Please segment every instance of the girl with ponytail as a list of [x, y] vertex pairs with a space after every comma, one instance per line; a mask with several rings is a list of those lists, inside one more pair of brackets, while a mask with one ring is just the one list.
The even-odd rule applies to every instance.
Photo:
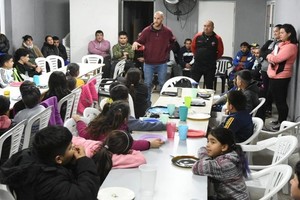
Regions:
[[242, 200], [246, 200], [250, 199], [245, 182], [244, 177], [247, 177], [249, 170], [247, 161], [242, 150], [240, 146], [236, 144], [234, 138], [233, 133], [229, 129], [221, 128], [217, 128], [212, 130], [208, 133], [207, 138], [207, 143], [206, 147], [201, 147], [198, 152], [199, 159], [193, 167], [193, 174], [199, 175], [208, 176], [209, 181], [213, 184], [214, 188], [214, 192], [215, 196], [208, 198], [211, 199], [221, 199]]
[[80, 66], [76, 63], [69, 63], [67, 67], [66, 76], [68, 77], [72, 77], [76, 79], [76, 88], [79, 87], [80, 87], [86, 83], [81, 79], [76, 77], [80, 76], [79, 75], [79, 70]]

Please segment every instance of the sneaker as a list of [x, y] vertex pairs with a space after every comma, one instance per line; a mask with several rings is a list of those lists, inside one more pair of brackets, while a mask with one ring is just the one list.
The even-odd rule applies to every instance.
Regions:
[[280, 127], [280, 126], [279, 122], [278, 124], [270, 128], [274, 131], [279, 131]]

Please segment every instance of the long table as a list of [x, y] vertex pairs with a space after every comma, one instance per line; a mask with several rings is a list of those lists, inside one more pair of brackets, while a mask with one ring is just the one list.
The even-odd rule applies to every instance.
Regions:
[[[10, 108], [12, 108], [15, 103], [20, 100], [21, 96], [20, 95], [19, 87], [8, 86], [5, 88], [1, 88], [0, 91], [0, 95], [3, 95], [4, 91], [10, 90], [10, 102], [11, 100]], [[81, 77], [100, 68], [104, 66], [104, 64], [96, 64], [80, 63], [76, 63], [80, 66], [80, 70], [79, 77]], [[44, 73], [38, 77], [40, 77], [40, 85], [44, 85], [47, 86], [49, 78], [52, 72], [47, 72], [49, 73]], [[64, 73], [66, 73], [67, 66], [65, 66], [63, 67], [58, 69], [57, 71], [61, 71]], [[44, 88], [40, 88], [40, 90], [42, 94], [46, 92], [49, 89], [46, 87]], [[31, 77], [29, 80], [33, 80]]]
[[[180, 168], [172, 164], [171, 160], [173, 156], [182, 155], [190, 155], [197, 156], [197, 152], [200, 147], [206, 145], [206, 138], [188, 138], [184, 141], [179, 140], [178, 133], [175, 133], [175, 139], [168, 139], [165, 144], [158, 149], [150, 149], [143, 152], [144, 155], [148, 164], [153, 164], [157, 166], [157, 170], [156, 185], [153, 200], [171, 199], [174, 200], [207, 200], [207, 176], [201, 176], [193, 175], [191, 169]], [[114, 187], [125, 187], [134, 191], [137, 200], [141, 199], [140, 192], [140, 174], [139, 169], [136, 168], [132, 169], [112, 169], [108, 175], [101, 188]], [[182, 97], [176, 97], [160, 96], [154, 105], [161, 106], [165, 106], [171, 102], [177, 106], [182, 105], [184, 96], [189, 96], [190, 92], [190, 89], [183, 89]], [[181, 122], [177, 119], [171, 119], [178, 123], [188, 123], [189, 128], [206, 131], [208, 124], [208, 120], [192, 120], [188, 119], [187, 122]], [[189, 112], [198, 112], [209, 113], [210, 111], [213, 97], [207, 101], [206, 107], [191, 107]], [[138, 139], [145, 134], [149, 134], [149, 132], [139, 132], [141, 131], [132, 133], [133, 139]], [[159, 134], [167, 138], [166, 131], [160, 131], [156, 132], [151, 132], [151, 134]]]

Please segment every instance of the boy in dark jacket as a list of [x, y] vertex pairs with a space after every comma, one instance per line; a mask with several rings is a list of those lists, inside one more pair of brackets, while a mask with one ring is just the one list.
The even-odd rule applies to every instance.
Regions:
[[246, 109], [246, 96], [240, 91], [230, 91], [227, 96], [227, 109], [229, 112], [229, 114], [224, 123], [221, 124], [220, 127], [226, 128], [231, 130], [233, 133], [235, 137], [236, 142], [239, 143], [244, 141], [248, 139], [253, 133], [253, 129], [254, 125], [253, 126], [252, 118], [248, 111]]
[[6, 184], [16, 193], [18, 200], [52, 200], [56, 199], [73, 200], [80, 200], [84, 199], [89, 200], [96, 200], [99, 187], [100, 187], [100, 179], [97, 173], [95, 164], [90, 158], [86, 157], [83, 147], [79, 146], [72, 147], [72, 135], [67, 128], [59, 126], [50, 126], [41, 130], [35, 135], [32, 148], [21, 151], [11, 157], [0, 169], [0, 179], [2, 184]]

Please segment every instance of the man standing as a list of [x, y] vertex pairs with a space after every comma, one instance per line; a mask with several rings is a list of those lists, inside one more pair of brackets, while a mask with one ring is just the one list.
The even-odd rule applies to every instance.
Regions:
[[111, 61], [110, 46], [110, 42], [104, 39], [104, 35], [103, 31], [99, 30], [98, 29], [95, 33], [95, 40], [89, 42], [88, 46], [88, 50], [89, 54], [96, 54], [101, 56], [104, 58], [104, 62], [105, 66], [103, 66], [103, 73], [102, 77], [104, 78], [108, 78], [110, 77]]
[[166, 80], [167, 68], [167, 62], [169, 58], [169, 54], [171, 49], [171, 45], [175, 42], [175, 37], [172, 32], [169, 28], [163, 25], [163, 21], [164, 17], [163, 12], [157, 10], [154, 15], [153, 23], [149, 26], [144, 29], [141, 34], [139, 38], [133, 43], [132, 47], [135, 51], [139, 46], [143, 45], [145, 46], [144, 53], [144, 75], [145, 81], [144, 81], [148, 88], [148, 100], [150, 106], [151, 104], [151, 94], [153, 74], [158, 72], [158, 80], [161, 89]]
[[200, 32], [195, 35], [192, 42], [192, 50], [195, 57], [195, 61], [192, 67], [192, 77], [195, 81], [199, 82], [203, 74], [204, 76], [204, 82], [207, 89], [213, 89], [213, 84], [216, 68], [216, 60], [220, 58], [223, 54], [223, 43], [221, 37], [217, 35], [214, 31], [214, 24], [211, 20], [204, 22], [204, 27], [203, 32]]

